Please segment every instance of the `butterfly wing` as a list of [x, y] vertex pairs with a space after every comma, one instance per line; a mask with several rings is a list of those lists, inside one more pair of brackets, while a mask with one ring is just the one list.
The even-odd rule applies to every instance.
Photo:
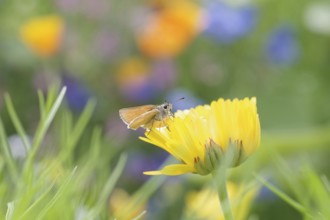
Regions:
[[[142, 105], [144, 106], [140, 106], [127, 108], [120, 109], [119, 112], [120, 117], [124, 122], [124, 123], [128, 125], [128, 128], [130, 128], [130, 124], [136, 119], [148, 112], [151, 111], [157, 107], [154, 105]], [[143, 119], [140, 119], [135, 122], [136, 123], [138, 122]], [[150, 115], [146, 115], [149, 117], [150, 117]], [[156, 114], [154, 111], [153, 114]]]
[[140, 127], [145, 127], [145, 125], [147, 125], [152, 124], [152, 123], [155, 118], [155, 117], [159, 112], [159, 110], [157, 109], [153, 109], [149, 111], [144, 113], [138, 117], [133, 120], [128, 126], [128, 128], [135, 130]]

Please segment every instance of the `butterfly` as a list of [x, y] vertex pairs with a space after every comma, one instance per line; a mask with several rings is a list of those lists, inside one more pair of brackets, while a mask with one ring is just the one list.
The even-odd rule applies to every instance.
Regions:
[[173, 107], [171, 103], [166, 102], [160, 105], [145, 105], [120, 109], [119, 112], [120, 117], [127, 126], [127, 128], [135, 130], [141, 127], [149, 130], [154, 127], [164, 127], [166, 119], [167, 119], [174, 116], [172, 111], [172, 107]]

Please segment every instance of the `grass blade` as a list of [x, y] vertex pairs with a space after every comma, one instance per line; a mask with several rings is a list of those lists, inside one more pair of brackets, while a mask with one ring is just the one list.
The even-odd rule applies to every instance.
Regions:
[[131, 220], [138, 220], [143, 216], [146, 214], [146, 210], [144, 210], [144, 211], [134, 218]]
[[11, 176], [13, 180], [14, 181], [18, 179], [18, 170], [14, 159], [11, 152], [10, 147], [8, 142], [7, 137], [3, 124], [1, 117], [0, 118], [0, 143], [4, 156], [5, 161], [7, 165]]
[[[127, 213], [133, 213], [137, 212], [141, 204], [145, 203], [150, 196], [159, 188], [164, 181], [165, 181], [166, 177], [165, 175], [160, 175], [162, 176], [153, 176], [145, 183], [139, 188], [137, 192], [134, 193], [130, 199], [129, 203], [121, 210], [117, 217], [120, 219], [127, 217]], [[173, 163], [176, 160], [171, 157], [169, 157], [163, 163], [160, 167]]]
[[20, 218], [20, 220], [25, 218], [37, 205], [41, 203], [41, 202], [48, 194], [52, 189], [53, 188], [55, 184], [53, 182], [45, 191], [46, 192], [42, 193], [42, 196], [41, 194], [37, 200], [36, 198], [36, 201], [28, 207], [20, 217], [19, 220]]
[[124, 168], [126, 163], [127, 157], [126, 155], [121, 155], [119, 160], [113, 172], [110, 176], [104, 187], [94, 208], [90, 213], [88, 219], [96, 219], [96, 217], [102, 210], [102, 209], [106, 207], [105, 205], [108, 197], [112, 191]]
[[313, 215], [302, 205], [291, 198], [279, 189], [273, 185], [262, 178], [258, 176], [256, 176], [256, 179], [260, 182], [275, 194], [298, 211], [311, 218], [314, 219]]
[[39, 108], [41, 121], [42, 120], [44, 119], [46, 114], [45, 103], [45, 98], [42, 92], [42, 91], [39, 90], [37, 94], [38, 94]]
[[45, 119], [41, 121], [37, 129], [32, 145], [31, 150], [28, 155], [26, 163], [24, 169], [24, 175], [30, 169], [31, 165], [36, 153], [39, 148], [42, 141], [50, 125], [50, 124], [54, 118], [57, 111], [64, 97], [66, 91], [66, 87], [63, 87], [61, 91], [55, 101], [48, 114], [47, 114]]
[[47, 98], [46, 102], [44, 108], [45, 106], [45, 112], [49, 112], [51, 109], [56, 96], [56, 91], [57, 91], [56, 87], [52, 86], [48, 91]]
[[4, 97], [7, 109], [8, 112], [12, 122], [13, 122], [14, 125], [17, 132], [21, 138], [22, 141], [25, 148], [25, 150], [27, 153], [31, 146], [30, 147], [30, 142], [28, 139], [28, 137], [19, 119], [16, 112], [12, 101], [9, 95], [10, 94], [5, 94]]
[[65, 145], [66, 150], [62, 152], [65, 154], [63, 155], [62, 156], [63, 160], [65, 160], [72, 151], [76, 145], [86, 127], [91, 117], [96, 105], [96, 101], [94, 100], [90, 100], [87, 105], [84, 109], [78, 120], [78, 121], [74, 127], [72, 133], [71, 131], [67, 145], [66, 147]]
[[7, 209], [6, 216], [6, 220], [11, 220], [12, 218], [12, 217], [14, 210], [15, 206], [14, 208], [14, 202], [11, 202], [7, 203]]
[[38, 220], [40, 219], [44, 219], [44, 217], [52, 206], [55, 204], [62, 195], [67, 188], [73, 177], [77, 169], [77, 167], [75, 167], [68, 178], [63, 183], [60, 187], [59, 189], [51, 200], [46, 206], [47, 207], [43, 208], [36, 219]]

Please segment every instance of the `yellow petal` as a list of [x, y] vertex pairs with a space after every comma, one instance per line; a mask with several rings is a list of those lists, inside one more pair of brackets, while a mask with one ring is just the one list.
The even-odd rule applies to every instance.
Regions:
[[165, 166], [162, 170], [156, 171], [148, 171], [144, 172], [144, 174], [149, 175], [179, 175], [187, 173], [194, 172], [194, 168], [185, 164], [174, 164], [176, 165], [171, 165]]

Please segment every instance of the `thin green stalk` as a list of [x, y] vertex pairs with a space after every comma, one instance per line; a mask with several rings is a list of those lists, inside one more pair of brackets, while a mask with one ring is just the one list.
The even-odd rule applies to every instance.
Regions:
[[45, 107], [45, 98], [42, 92], [42, 91], [39, 90], [38, 92], [39, 108], [40, 113], [41, 117], [41, 119], [44, 119], [45, 117], [45, 113], [46, 115], [45, 110], [46, 112]]
[[82, 159], [84, 165], [80, 167], [80, 171], [77, 176], [76, 179], [77, 182], [85, 181], [88, 175], [94, 171], [99, 164], [100, 152], [100, 144], [101, 134], [102, 132], [100, 128], [96, 127], [95, 126], [92, 133], [91, 142], [89, 146], [92, 146], [89, 151], [85, 156], [87, 158]]
[[327, 190], [328, 194], [330, 193], [330, 184], [328, 178], [324, 175], [323, 175], [320, 177], [322, 182], [323, 183], [326, 190]]
[[262, 178], [256, 175], [255, 174], [256, 179], [260, 182], [275, 194], [290, 205], [295, 209], [300, 212], [313, 219], [314, 219], [313, 215], [310, 213], [308, 209], [307, 209], [302, 205], [291, 198], [279, 189], [277, 188], [273, 185]]
[[102, 210], [104, 208], [108, 197], [112, 191], [124, 168], [126, 163], [127, 157], [126, 155], [121, 155], [117, 164], [109, 178], [104, 187], [95, 206], [95, 207], [90, 213], [88, 217], [88, 219], [95, 219], [97, 216]]
[[[126, 205], [120, 212], [116, 218], [120, 219], [124, 218], [127, 214], [128, 213], [134, 213], [139, 210], [138, 209], [140, 204], [144, 204], [147, 200], [161, 185], [165, 180], [166, 178], [165, 174], [160, 176], [152, 176], [144, 185], [139, 188], [137, 192], [136, 192], [131, 196], [130, 201]], [[164, 167], [164, 166], [172, 163], [175, 162], [175, 159], [169, 156], [167, 160], [159, 167]]]
[[6, 216], [6, 220], [11, 220], [12, 218], [15, 207], [15, 206], [14, 202], [11, 202], [7, 203], [7, 209]]
[[[24, 168], [24, 174], [28, 174], [27, 173], [31, 166], [34, 158], [41, 144], [42, 140], [43, 140], [50, 125], [50, 124], [54, 118], [57, 111], [64, 97], [66, 91], [66, 87], [63, 87], [60, 93], [51, 107], [48, 114], [47, 114], [45, 118], [42, 118], [40, 123], [38, 127], [33, 141], [32, 146], [27, 158]], [[49, 102], [45, 104], [50, 106]]]
[[212, 173], [213, 180], [215, 184], [218, 194], [219, 200], [222, 210], [223, 215], [225, 220], [234, 220], [234, 219], [230, 202], [227, 189], [227, 178], [226, 174], [227, 169], [231, 167], [236, 163], [237, 157], [237, 148], [235, 144], [229, 144], [225, 152], [222, 157], [222, 160], [219, 165], [217, 169], [215, 169]]
[[13, 157], [7, 140], [7, 136], [4, 128], [3, 123], [0, 116], [0, 144], [4, 155], [4, 159], [7, 165], [11, 176], [15, 183], [18, 178], [18, 170], [15, 161]]
[[48, 90], [47, 97], [44, 108], [46, 112], [49, 112], [51, 109], [53, 105], [53, 99], [54, 101], [56, 97], [57, 87], [53, 86]]
[[68, 138], [66, 146], [65, 145], [66, 150], [62, 152], [61, 158], [62, 160], [66, 160], [72, 152], [78, 141], [81, 137], [81, 136], [87, 125], [90, 120], [91, 117], [96, 105], [96, 101], [94, 100], [90, 100], [87, 104], [79, 118], [76, 124], [73, 129], [70, 133], [70, 135]]
[[44, 217], [47, 213], [55, 204], [61, 197], [64, 193], [65, 191], [69, 186], [69, 184], [72, 180], [74, 175], [75, 175], [77, 168], [76, 166], [68, 177], [62, 184], [59, 188], [55, 195], [53, 197], [39, 213], [38, 217], [35, 219], [39, 220], [44, 219]]
[[230, 201], [228, 196], [226, 180], [226, 171], [227, 167], [225, 166], [220, 166], [218, 170], [212, 173], [213, 178], [215, 185], [217, 189], [219, 200], [224, 218], [226, 220], [234, 220], [234, 218], [232, 212]]
[[19, 220], [23, 219], [32, 211], [37, 207], [49, 193], [53, 188], [55, 184], [56, 183], [52, 183], [36, 200], [29, 206], [19, 218]]
[[6, 93], [4, 96], [5, 101], [7, 109], [8, 112], [12, 122], [14, 125], [16, 130], [21, 138], [22, 141], [26, 152], [30, 149], [30, 142], [28, 139], [28, 137], [19, 119], [16, 112], [12, 101], [9, 95], [9, 94]]
[[143, 212], [139, 214], [139, 215], [132, 219], [133, 220], [138, 220], [142, 218], [146, 213], [145, 209], [144, 211], [141, 211]]

